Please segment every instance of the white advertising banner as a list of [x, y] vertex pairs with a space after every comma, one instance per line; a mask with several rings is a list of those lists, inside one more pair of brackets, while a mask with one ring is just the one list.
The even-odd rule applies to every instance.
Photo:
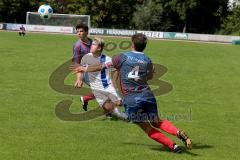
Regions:
[[149, 38], [153, 38], [162, 39], [163, 37], [163, 32], [151, 31], [137, 31], [137, 33], [141, 33], [144, 34]]
[[[69, 27], [55, 26], [51, 26], [35, 25], [22, 25], [25, 27], [26, 31], [39, 32], [44, 32], [61, 33], [68, 33], [72, 34], [73, 32], [73, 27]], [[7, 30], [19, 30], [22, 24], [7, 24]]]
[[[14, 24], [8, 23], [6, 29], [9, 30], [20, 30], [21, 24]], [[24, 27], [26, 28], [25, 24]]]
[[46, 32], [61, 33], [73, 33], [73, 27], [67, 27], [55, 26], [51, 26], [35, 25], [28, 25], [26, 29], [27, 31], [40, 32]]

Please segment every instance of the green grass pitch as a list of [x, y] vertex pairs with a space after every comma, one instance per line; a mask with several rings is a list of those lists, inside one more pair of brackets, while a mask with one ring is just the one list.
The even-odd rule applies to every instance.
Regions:
[[[25, 37], [20, 37], [14, 32], [0, 32], [0, 133], [0, 159], [9, 160], [25, 160], [29, 159], [40, 160], [85, 160], [89, 159], [108, 160], [130, 159], [135, 160], [156, 160], [163, 159], [190, 160], [238, 159], [240, 147], [240, 130], [239, 126], [240, 118], [240, 47], [231, 45], [198, 43], [174, 41], [164, 41], [150, 40], [146, 52], [150, 56], [154, 63], [158, 63], [167, 67], [168, 71], [161, 79], [173, 84], [173, 90], [167, 94], [157, 97], [159, 111], [165, 118], [169, 118], [176, 126], [185, 130], [193, 140], [193, 150], [185, 151], [181, 154], [176, 154], [163, 150], [161, 145], [150, 139], [136, 125], [117, 121], [106, 120], [102, 117], [88, 121], [62, 121], [55, 115], [55, 105], [62, 100], [73, 99], [71, 112], [75, 113], [84, 112], [80, 106], [78, 96], [60, 93], [53, 90], [49, 85], [49, 78], [52, 72], [71, 57], [73, 43], [78, 39], [74, 36], [65, 35], [29, 34]], [[118, 44], [122, 41], [131, 39], [111, 38], [103, 38], [108, 42], [114, 42]], [[69, 74], [65, 84], [74, 84], [74, 75]], [[124, 51], [118, 47], [114, 50], [107, 53], [111, 55]], [[184, 148], [183, 143], [174, 137], [168, 136], [173, 139]], [[96, 102], [90, 102], [90, 108], [95, 108]]]

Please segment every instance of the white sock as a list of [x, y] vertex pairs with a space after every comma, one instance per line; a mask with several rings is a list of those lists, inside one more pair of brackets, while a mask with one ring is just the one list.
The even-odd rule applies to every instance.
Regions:
[[120, 112], [118, 108], [116, 106], [113, 111], [113, 113], [118, 114], [120, 114]]

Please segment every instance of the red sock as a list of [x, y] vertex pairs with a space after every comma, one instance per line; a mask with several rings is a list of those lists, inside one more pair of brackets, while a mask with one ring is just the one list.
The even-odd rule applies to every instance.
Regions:
[[167, 120], [163, 120], [163, 121], [159, 123], [159, 125], [160, 129], [161, 129], [166, 132], [175, 136], [176, 136], [179, 129], [178, 129], [171, 123]]
[[148, 134], [149, 137], [154, 140], [164, 145], [165, 146], [169, 147], [172, 151], [173, 150], [174, 144], [174, 142], [173, 142], [167, 137], [162, 133], [159, 131], [153, 128], [152, 128], [150, 132]]
[[95, 97], [93, 93], [83, 96], [83, 100], [86, 102], [89, 102], [87, 101], [91, 100], [95, 99]]

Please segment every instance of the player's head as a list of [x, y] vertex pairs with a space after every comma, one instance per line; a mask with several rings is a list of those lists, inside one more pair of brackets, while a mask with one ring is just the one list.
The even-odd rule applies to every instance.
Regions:
[[141, 33], [138, 33], [132, 36], [132, 48], [137, 51], [140, 52], [142, 52], [145, 48], [147, 44], [147, 39], [146, 35], [145, 35]]
[[89, 30], [88, 26], [82, 23], [80, 23], [76, 25], [76, 30], [77, 34], [81, 40], [82, 39], [83, 39], [87, 37], [88, 33], [88, 28]]
[[103, 39], [99, 37], [94, 37], [91, 47], [90, 52], [94, 54], [95, 53], [101, 53], [104, 48], [104, 45], [105, 43]]

